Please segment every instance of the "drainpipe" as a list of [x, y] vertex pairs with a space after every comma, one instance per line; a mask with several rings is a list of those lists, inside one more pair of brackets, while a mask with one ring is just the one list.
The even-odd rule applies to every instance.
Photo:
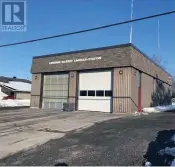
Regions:
[[142, 75], [142, 74], [139, 70], [138, 72], [138, 112], [142, 112], [142, 103], [141, 105], [142, 97], [141, 85]]

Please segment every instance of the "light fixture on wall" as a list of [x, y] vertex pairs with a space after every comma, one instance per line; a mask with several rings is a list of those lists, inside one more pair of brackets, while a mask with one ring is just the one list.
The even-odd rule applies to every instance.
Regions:
[[73, 77], [74, 77], [74, 73], [71, 73], [70, 76]]
[[123, 74], [123, 70], [119, 70], [119, 74], [122, 75]]

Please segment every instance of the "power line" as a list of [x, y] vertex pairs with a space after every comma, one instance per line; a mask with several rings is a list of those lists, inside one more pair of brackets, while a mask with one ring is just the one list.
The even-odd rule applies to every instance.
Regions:
[[83, 30], [71, 32], [57, 35], [45, 37], [44, 38], [40, 38], [31, 40], [24, 41], [13, 43], [6, 44], [2, 45], [0, 45], [0, 47], [5, 47], [17, 45], [23, 44], [36, 42], [49, 39], [62, 37], [78, 34], [87, 32], [94, 31], [107, 28], [111, 27], [125, 24], [133, 22], [135, 22], [148, 19], [158, 17], [167, 15], [175, 13], [175, 10], [171, 11], [163, 13], [158, 14], [145, 17], [134, 19], [130, 20], [117, 23], [110, 24], [97, 27]]

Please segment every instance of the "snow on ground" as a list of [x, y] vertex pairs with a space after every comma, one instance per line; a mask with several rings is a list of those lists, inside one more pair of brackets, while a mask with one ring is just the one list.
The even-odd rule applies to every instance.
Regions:
[[175, 134], [172, 138], [172, 142], [173, 140], [175, 144]]
[[175, 159], [174, 159], [171, 164], [171, 166], [175, 166]]
[[151, 163], [147, 161], [145, 164], [145, 166], [152, 166], [152, 164]]
[[8, 107], [23, 106], [30, 106], [30, 100], [15, 100], [10, 99], [6, 100], [0, 100], [0, 107]]
[[160, 155], [164, 155], [164, 154], [173, 156], [174, 158], [175, 156], [175, 147], [169, 148], [171, 147], [166, 147], [166, 148], [159, 151]]
[[155, 107], [143, 108], [143, 112], [150, 113], [155, 113], [164, 112], [168, 111], [175, 110], [175, 105], [169, 105], [167, 106], [159, 106]]

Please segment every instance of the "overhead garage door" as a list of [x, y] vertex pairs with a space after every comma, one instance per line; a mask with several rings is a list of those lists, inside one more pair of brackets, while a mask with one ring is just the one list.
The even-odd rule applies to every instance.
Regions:
[[43, 88], [43, 98], [42, 107], [45, 108], [53, 108], [62, 109], [63, 105], [64, 102], [65, 104], [68, 100], [68, 74], [46, 74], [48, 75], [44, 75]]
[[111, 110], [111, 98], [112, 94], [111, 83], [111, 71], [104, 71], [102, 72], [95, 72], [79, 73], [79, 90], [78, 105], [78, 109], [80, 110], [99, 111], [106, 112], [110, 112]]

